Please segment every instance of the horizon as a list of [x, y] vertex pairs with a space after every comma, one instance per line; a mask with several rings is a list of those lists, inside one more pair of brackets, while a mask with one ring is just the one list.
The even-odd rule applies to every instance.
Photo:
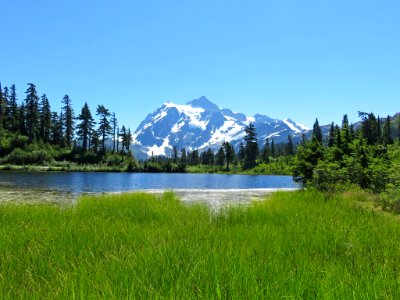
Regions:
[[60, 110], [62, 97], [66, 94], [70, 95], [76, 114], [86, 101], [93, 112], [98, 104], [102, 104], [116, 114], [120, 124], [129, 127], [134, 131], [144, 118], [168, 100], [180, 105], [204, 95], [219, 106], [251, 116], [257, 113], [278, 119], [289, 118], [310, 128], [317, 117], [321, 125], [340, 122], [346, 113], [352, 123], [359, 121], [358, 111], [372, 112], [383, 117], [398, 113], [400, 69], [400, 42], [397, 37], [400, 23], [396, 13], [400, 8], [400, 3], [388, 0], [378, 4], [372, 1], [328, 1], [323, 3], [316, 1], [273, 3], [255, 1], [245, 4], [234, 1], [205, 1], [183, 4], [176, 2], [134, 3], [125, 0], [112, 5], [106, 1], [55, 3], [45, 0], [36, 3], [26, 1], [3, 3], [3, 26], [1, 30], [2, 39], [8, 43], [0, 51], [1, 80], [3, 87], [17, 84], [19, 104], [24, 98], [26, 83], [31, 82], [37, 86], [39, 95], [46, 93], [55, 111]]

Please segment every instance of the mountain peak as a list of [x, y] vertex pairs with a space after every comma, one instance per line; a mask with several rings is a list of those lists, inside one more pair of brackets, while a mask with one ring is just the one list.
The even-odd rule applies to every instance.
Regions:
[[213, 112], [220, 111], [220, 108], [215, 104], [209, 100], [204, 96], [201, 96], [200, 98], [192, 100], [187, 103], [187, 105], [191, 105], [193, 107], [203, 108], [206, 112], [207, 111]]

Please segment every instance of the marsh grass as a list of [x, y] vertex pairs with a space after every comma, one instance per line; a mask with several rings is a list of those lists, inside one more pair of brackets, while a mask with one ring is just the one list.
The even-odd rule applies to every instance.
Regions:
[[395, 219], [370, 209], [364, 209], [357, 204], [361, 195], [330, 196], [311, 191], [307, 192], [276, 193], [264, 202], [255, 203], [249, 207], [228, 207], [214, 215], [203, 205], [185, 205], [169, 192], [160, 197], [146, 194], [121, 194], [98, 196], [84, 196], [75, 207], [62, 207], [51, 205], [17, 205], [5, 204], [0, 207], [0, 298], [38, 298], [42, 299], [67, 298], [184, 298], [277, 298], [288, 297], [341, 299], [346, 298], [399, 298], [400, 258], [400, 223]]

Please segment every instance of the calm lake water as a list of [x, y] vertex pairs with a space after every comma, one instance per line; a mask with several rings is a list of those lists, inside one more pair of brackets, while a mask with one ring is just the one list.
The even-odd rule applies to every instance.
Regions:
[[291, 176], [251, 175], [197, 174], [177, 174], [155, 173], [102, 173], [66, 172], [15, 172], [7, 171], [5, 172], [0, 172], [0, 186], [14, 187], [21, 189], [35, 189], [52, 190], [77, 194], [82, 193], [93, 193], [112, 192], [153, 189], [250, 189], [273, 188], [295, 188], [300, 187], [293, 180]]

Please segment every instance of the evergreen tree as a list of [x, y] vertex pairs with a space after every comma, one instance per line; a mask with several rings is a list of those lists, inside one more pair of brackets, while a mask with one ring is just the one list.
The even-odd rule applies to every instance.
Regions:
[[342, 149], [342, 142], [341, 133], [340, 129], [338, 125], [336, 125], [335, 128], [335, 146], [341, 149]]
[[118, 126], [116, 131], [117, 131], [116, 146], [116, 150], [118, 154], [119, 152], [119, 144], [120, 138], [119, 131], [120, 133], [119, 128]]
[[0, 115], [1, 123], [2, 128], [9, 129], [8, 122], [8, 116], [9, 98], [9, 92], [8, 87], [4, 87], [3, 92], [1, 103], [0, 107], [1, 107], [0, 111]]
[[274, 157], [276, 156], [275, 143], [273, 139], [272, 138], [271, 145], [271, 156]]
[[50, 142], [51, 128], [52, 124], [51, 123], [52, 121], [51, 110], [48, 98], [44, 93], [41, 98], [40, 113], [40, 137], [44, 143], [46, 143]]
[[199, 157], [199, 153], [197, 149], [195, 149], [191, 152], [190, 157], [191, 157], [190, 161], [191, 159], [191, 165], [197, 166], [198, 164], [199, 166], [200, 161]]
[[132, 137], [130, 129], [126, 129], [124, 125], [123, 125], [121, 130], [120, 133], [122, 148], [122, 152], [126, 151], [126, 153], [129, 153], [130, 149], [130, 145], [132, 140]]
[[28, 137], [30, 142], [36, 140], [39, 135], [39, 98], [37, 94], [36, 87], [33, 83], [28, 83], [28, 88], [26, 92], [25, 106], [26, 114], [26, 128]]
[[383, 141], [384, 145], [388, 145], [393, 143], [393, 139], [391, 133], [391, 129], [390, 116], [387, 116], [386, 120], [385, 118], [385, 123], [383, 129]]
[[178, 163], [178, 150], [177, 146], [174, 145], [172, 151], [172, 155], [173, 161], [174, 163]]
[[286, 147], [286, 155], [289, 155], [290, 156], [294, 154], [294, 147], [292, 139], [290, 135], [288, 135], [288, 141]]
[[398, 132], [398, 139], [400, 143], [400, 115], [399, 113], [397, 126]]
[[303, 132], [302, 137], [301, 145], [304, 146], [306, 144], [307, 140], [306, 136]]
[[85, 102], [84, 106], [82, 107], [81, 112], [77, 119], [81, 121], [76, 127], [78, 128], [77, 133], [78, 137], [82, 140], [82, 146], [83, 152], [86, 152], [89, 147], [90, 138], [92, 133], [93, 132], [95, 123], [87, 103]]
[[335, 142], [335, 129], [334, 124], [332, 121], [330, 128], [328, 142], [328, 147], [330, 148], [334, 146]]
[[239, 149], [238, 156], [241, 163], [243, 163], [245, 158], [245, 148], [243, 142], [241, 141], [239, 145]]
[[251, 122], [245, 129], [246, 134], [244, 138], [245, 142], [246, 142], [245, 147], [245, 168], [250, 168], [255, 166], [256, 164], [256, 160], [259, 154], [258, 141], [257, 136], [254, 125]]
[[66, 145], [67, 147], [71, 147], [72, 142], [74, 133], [74, 114], [70, 97], [67, 95], [65, 95], [62, 100], [62, 102], [64, 105], [62, 109], [63, 109], [63, 123], [65, 130], [64, 134]]
[[223, 144], [224, 154], [225, 152], [226, 165], [226, 169], [229, 171], [230, 164], [233, 162], [235, 156], [235, 152], [233, 146], [228, 142], [224, 142]]
[[98, 131], [102, 138], [102, 152], [105, 152], [105, 142], [107, 138], [112, 132], [112, 128], [109, 120], [110, 114], [109, 110], [104, 107], [103, 105], [98, 105], [97, 110], [97, 114], [100, 118]]
[[202, 153], [202, 164], [207, 165], [213, 165], [214, 163], [214, 155], [213, 151], [209, 148], [207, 150]]
[[180, 163], [182, 167], [186, 167], [187, 163], [187, 155], [186, 150], [185, 148], [181, 148], [181, 150]]
[[57, 112], [52, 112], [51, 119], [51, 143], [54, 145], [61, 145], [62, 141], [62, 124], [60, 123], [60, 119]]
[[116, 137], [117, 123], [118, 125], [117, 119], [114, 112], [113, 111], [111, 118], [112, 129], [113, 135], [113, 152], [115, 152], [116, 142]]
[[221, 146], [218, 151], [217, 154], [217, 158], [216, 156], [217, 161], [217, 165], [220, 166], [224, 166], [225, 164], [225, 155], [223, 147]]
[[124, 125], [123, 125], [119, 133], [119, 137], [121, 138], [122, 150], [121, 148], [122, 153], [124, 152], [125, 148], [125, 144], [124, 142], [126, 141], [127, 131]]
[[59, 146], [64, 147], [66, 146], [65, 129], [63, 111], [61, 110], [59, 115], [59, 119], [57, 123], [58, 135], [60, 137], [60, 141]]
[[27, 135], [26, 118], [26, 112], [25, 105], [23, 104], [19, 107], [18, 111], [19, 121], [19, 130], [20, 134], [25, 135]]
[[15, 131], [19, 130], [19, 111], [17, 101], [16, 86], [13, 84], [10, 89], [10, 94], [9, 105], [8, 112], [9, 110], [8, 117], [8, 121], [10, 129], [15, 132]]
[[3, 126], [6, 113], [6, 102], [4, 98], [2, 87], [0, 81], [0, 129], [3, 129]]
[[130, 148], [132, 140], [132, 136], [130, 128], [128, 128], [127, 135], [125, 141], [125, 148], [126, 148], [128, 153], [130, 153]]
[[382, 132], [381, 119], [378, 114], [377, 123], [377, 143], [380, 144], [382, 143], [382, 134], [383, 136]]
[[96, 153], [97, 153], [99, 149], [100, 145], [100, 141], [98, 133], [96, 130], [92, 130], [94, 131], [91, 134], [90, 144], [89, 147], [89, 152], [91, 149]]
[[322, 144], [322, 142], [323, 138], [321, 129], [319, 125], [318, 119], [316, 119], [314, 124], [313, 127], [312, 137], [316, 139], [316, 141]]
[[269, 140], [267, 137], [265, 140], [265, 144], [262, 151], [262, 161], [265, 163], [269, 163], [270, 149]]

